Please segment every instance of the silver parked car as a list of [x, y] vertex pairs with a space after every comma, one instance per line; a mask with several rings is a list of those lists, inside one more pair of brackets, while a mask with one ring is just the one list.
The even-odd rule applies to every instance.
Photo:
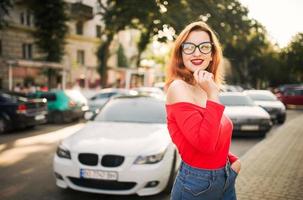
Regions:
[[265, 109], [270, 115], [273, 122], [279, 122], [277, 123], [282, 124], [285, 122], [286, 116], [286, 109], [283, 103], [277, 99], [277, 97], [271, 92], [267, 90], [246, 90], [245, 93], [246, 94], [252, 98], [255, 103]]
[[232, 120], [233, 124], [233, 134], [240, 134], [249, 135], [253, 134], [259, 136], [264, 137], [271, 128], [272, 124], [269, 114], [262, 108], [254, 103], [252, 99], [247, 95], [241, 92], [225, 92], [220, 94], [219, 98], [221, 103], [226, 106], [224, 113]]
[[103, 106], [111, 97], [119, 95], [133, 95], [137, 94], [137, 92], [133, 90], [130, 90], [122, 88], [108, 88], [100, 90], [97, 94], [96, 94], [90, 98], [89, 99], [88, 101], [89, 111], [94, 112], [97, 110], [102, 108]]

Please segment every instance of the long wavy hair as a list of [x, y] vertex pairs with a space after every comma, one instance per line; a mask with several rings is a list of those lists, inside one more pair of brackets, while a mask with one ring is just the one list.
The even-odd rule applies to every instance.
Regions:
[[189, 34], [194, 31], [203, 31], [209, 34], [210, 39], [213, 44], [212, 55], [212, 60], [206, 70], [209, 72], [213, 73], [215, 82], [220, 85], [223, 81], [223, 71], [221, 65], [223, 58], [222, 49], [218, 39], [213, 30], [205, 23], [201, 21], [197, 21], [192, 23], [185, 27], [176, 39], [171, 54], [170, 61], [167, 67], [166, 78], [166, 87], [168, 87], [171, 82], [176, 79], [181, 79], [192, 85], [194, 85], [196, 82], [193, 76], [193, 73], [185, 67], [182, 58], [182, 52], [181, 47], [182, 43], [186, 40]]

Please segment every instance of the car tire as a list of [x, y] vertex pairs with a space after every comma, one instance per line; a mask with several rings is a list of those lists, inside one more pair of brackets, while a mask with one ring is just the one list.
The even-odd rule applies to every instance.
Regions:
[[282, 117], [277, 119], [278, 124], [283, 124], [285, 122], [286, 118], [287, 117]]
[[267, 131], [263, 131], [258, 133], [258, 137], [264, 138], [266, 135]]
[[6, 124], [4, 119], [0, 118], [0, 134], [4, 133], [6, 130]]
[[164, 194], [170, 194], [175, 180], [176, 174], [175, 170], [176, 164], [176, 157], [177, 159], [176, 151], [174, 151], [174, 155], [172, 163], [172, 165], [169, 178], [168, 181], [168, 182], [164, 190], [163, 191]]
[[55, 124], [59, 124], [64, 122], [64, 118], [63, 113], [59, 112], [54, 112], [53, 115], [53, 121]]

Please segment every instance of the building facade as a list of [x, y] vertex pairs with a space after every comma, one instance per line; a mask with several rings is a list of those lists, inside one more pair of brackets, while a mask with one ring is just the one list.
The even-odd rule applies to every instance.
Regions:
[[0, 88], [12, 90], [15, 85], [21, 85], [25, 86], [29, 83], [41, 86], [47, 84], [48, 79], [46, 75], [47, 70], [52, 69], [57, 71], [56, 77], [52, 77], [56, 82], [58, 87], [66, 87], [78, 84], [82, 87], [94, 87], [99, 84], [100, 79], [97, 70], [98, 61], [96, 56], [96, 52], [101, 42], [101, 29], [102, 23], [100, 17], [94, 14], [95, 12], [97, 1], [95, 0], [80, 1], [66, 0], [68, 7], [68, 11], [70, 19], [67, 23], [69, 31], [66, 37], [65, 54], [61, 63], [52, 63], [41, 60], [43, 56], [35, 44], [35, 39], [32, 34], [35, 30], [34, 21], [34, 17], [27, 5], [26, 1], [19, 0], [14, 2], [13, 8], [9, 10], [9, 16], [5, 16], [9, 25], [0, 31]]

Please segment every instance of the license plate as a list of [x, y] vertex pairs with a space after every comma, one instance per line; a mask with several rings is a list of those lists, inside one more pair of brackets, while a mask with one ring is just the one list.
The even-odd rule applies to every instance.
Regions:
[[242, 125], [241, 128], [241, 130], [246, 131], [255, 131], [259, 130], [259, 126], [257, 125]]
[[107, 171], [98, 170], [84, 169], [80, 169], [80, 177], [83, 178], [95, 179], [110, 180], [116, 180], [118, 179], [118, 175], [117, 172]]
[[40, 120], [45, 119], [45, 115], [37, 115], [36, 117], [35, 115], [35, 120]]

